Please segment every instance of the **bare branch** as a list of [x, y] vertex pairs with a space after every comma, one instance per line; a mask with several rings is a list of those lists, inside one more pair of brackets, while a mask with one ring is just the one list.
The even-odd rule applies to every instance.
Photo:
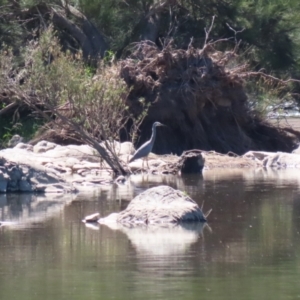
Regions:
[[237, 39], [237, 34], [242, 32], [246, 29], [244, 28], [238, 31], [234, 29], [227, 23], [226, 22], [227, 27], [232, 31], [234, 32], [235, 43], [238, 44]]
[[203, 47], [203, 49], [206, 48], [206, 44], [207, 46], [209, 36], [213, 27], [214, 22], [215, 18], [215, 15], [214, 17], [213, 15], [211, 24], [208, 30], [205, 28], [204, 27], [205, 33], [205, 39]]
[[6, 106], [2, 109], [0, 111], [0, 116], [5, 114], [9, 111], [13, 109], [18, 107], [18, 103], [16, 102], [12, 102], [14, 103], [11, 103]]
[[241, 77], [258, 76], [259, 76], [270, 79], [275, 82], [277, 82], [283, 84], [287, 84], [291, 82], [298, 83], [300, 83], [300, 80], [289, 78], [291, 79], [283, 80], [281, 79], [265, 73], [260, 71], [256, 72], [245, 72], [244, 74], [240, 74]]

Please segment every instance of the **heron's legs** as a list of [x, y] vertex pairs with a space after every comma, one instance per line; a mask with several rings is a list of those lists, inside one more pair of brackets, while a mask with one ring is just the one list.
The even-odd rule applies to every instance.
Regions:
[[149, 170], [148, 157], [148, 156], [145, 157], [143, 157], [142, 160], [142, 170], [144, 170], [144, 163], [146, 159], [146, 164]]

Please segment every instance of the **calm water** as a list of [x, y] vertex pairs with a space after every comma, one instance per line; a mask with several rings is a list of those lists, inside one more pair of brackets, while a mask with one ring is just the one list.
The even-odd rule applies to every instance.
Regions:
[[[159, 177], [147, 176], [131, 177], [131, 184], [120, 188], [115, 187], [92, 195], [86, 195], [46, 198], [29, 196], [0, 196], [0, 220], [13, 221], [12, 225], [0, 227], [0, 299], [44, 300], [51, 299], [210, 299], [300, 299], [300, 171], [263, 171], [237, 170], [225, 171], [206, 171], [203, 177], [195, 176], [181, 178], [172, 176]], [[81, 220], [85, 215], [98, 211], [103, 215], [124, 209], [132, 197], [145, 189], [161, 183], [166, 184], [185, 191], [201, 205], [204, 200], [204, 210], [214, 209], [209, 218], [209, 226], [189, 228], [140, 229], [117, 231], [104, 226], [91, 228], [84, 225]]]

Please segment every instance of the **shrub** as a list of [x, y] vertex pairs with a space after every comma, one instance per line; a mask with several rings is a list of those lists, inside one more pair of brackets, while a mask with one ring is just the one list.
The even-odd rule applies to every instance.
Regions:
[[[65, 129], [65, 132], [73, 132], [77, 138], [96, 146], [100, 145], [94, 141], [117, 139], [120, 130], [131, 116], [128, 112], [125, 102], [126, 88], [125, 83], [118, 77], [118, 66], [108, 66], [101, 64], [94, 69], [85, 65], [81, 57], [81, 53], [73, 54], [61, 51], [60, 44], [51, 28], [42, 34], [39, 40], [30, 42], [23, 52], [20, 65], [20, 58], [15, 58], [10, 50], [3, 50], [0, 54], [0, 68], [1, 72], [0, 87], [11, 98], [25, 103], [41, 114], [49, 121], [55, 130]], [[114, 153], [113, 149], [109, 149], [112, 156]]]

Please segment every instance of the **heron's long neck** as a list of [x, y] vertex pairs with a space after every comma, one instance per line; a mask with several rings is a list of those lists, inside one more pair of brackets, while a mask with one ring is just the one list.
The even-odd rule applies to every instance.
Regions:
[[150, 143], [152, 146], [153, 147], [155, 141], [156, 135], [156, 127], [153, 126], [152, 129], [152, 135], [150, 141]]

